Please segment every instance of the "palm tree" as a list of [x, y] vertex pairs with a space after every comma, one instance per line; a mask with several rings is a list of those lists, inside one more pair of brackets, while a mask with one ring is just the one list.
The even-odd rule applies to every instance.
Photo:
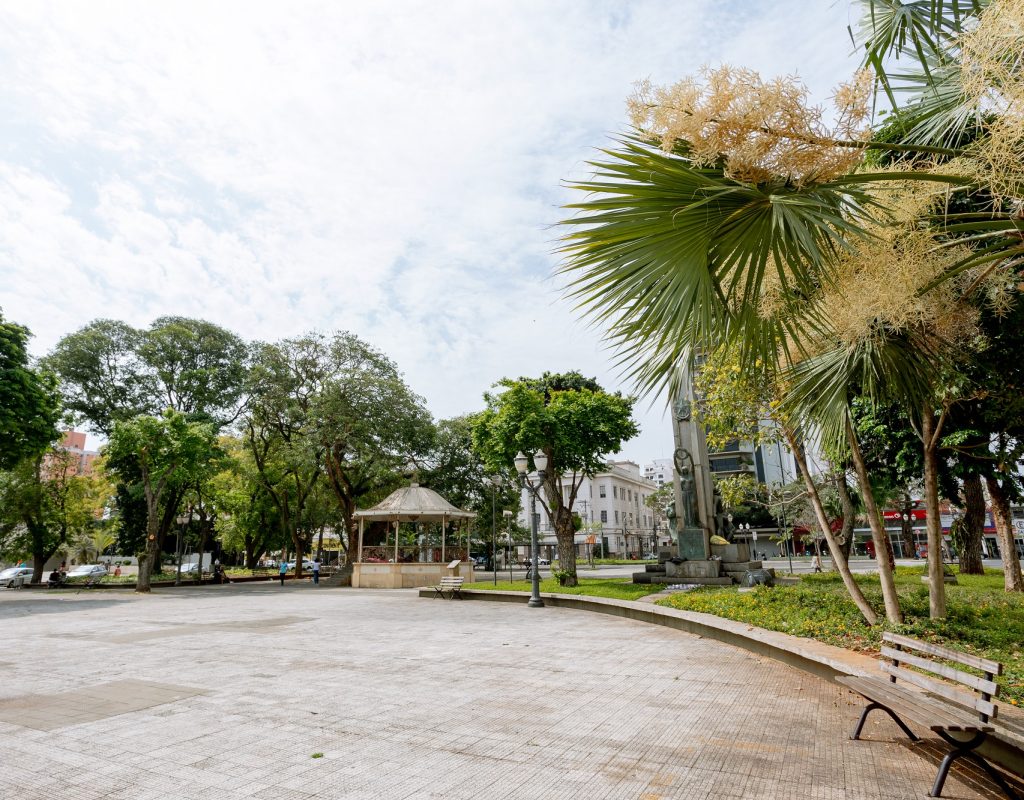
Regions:
[[[1015, 4], [999, 0], [971, 3], [867, 0], [857, 39], [876, 75], [878, 96], [891, 98], [893, 113], [885, 136], [842, 137], [823, 131], [814, 116], [801, 112], [786, 86], [774, 93], [745, 74], [740, 82], [719, 75], [704, 95], [690, 84], [635, 101], [635, 121], [655, 123], [621, 139], [592, 163], [593, 177], [570, 185], [588, 196], [573, 205], [562, 247], [570, 294], [585, 312], [606, 326], [626, 370], [642, 390], [677, 389], [682, 364], [693, 352], [724, 346], [738, 347], [745, 362], [773, 365], [791, 415], [836, 447], [844, 444], [856, 470], [877, 550], [887, 618], [902, 621], [892, 573], [884, 554], [890, 547], [848, 414], [853, 396], [901, 404], [917, 418], [926, 455], [930, 531], [929, 565], [933, 617], [945, 614], [934, 469], [942, 418], [935, 415], [941, 388], [937, 381], [956, 350], [934, 309], [946, 302], [967, 303], [1001, 273], [1012, 272], [1024, 253], [1024, 223], [1021, 219], [1022, 161], [1005, 156], [1024, 141], [1024, 76], [1017, 56], [1024, 42], [992, 41]], [[883, 295], [893, 287], [863, 279], [870, 261], [919, 265], [896, 302], [882, 308], [849, 302], [860, 291]], [[989, 197], [985, 208], [957, 212], [950, 198]], [[839, 310], [861, 312], [862, 332], [836, 322]], [[837, 168], [851, 150], [861, 159], [844, 170]], [[736, 106], [746, 113], [729, 117]], [[896, 94], [910, 96], [901, 106]]]

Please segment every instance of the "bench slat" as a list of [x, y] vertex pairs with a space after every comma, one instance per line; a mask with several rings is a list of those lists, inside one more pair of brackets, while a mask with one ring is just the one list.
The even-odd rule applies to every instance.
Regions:
[[880, 679], [856, 677], [839, 677], [837, 681], [865, 697], [889, 708], [902, 718], [912, 720], [926, 727], [958, 731], [991, 730], [991, 726], [981, 722], [969, 712], [955, 707], [911, 689], [901, 689], [896, 685]]
[[947, 684], [937, 681], [919, 673], [908, 670], [902, 669], [886, 662], [880, 662], [881, 670], [900, 679], [913, 684], [931, 693], [939, 695], [968, 708], [972, 708], [991, 717], [995, 717], [997, 713], [997, 706], [990, 702], [961, 691]]
[[998, 662], [947, 648], [890, 632], [883, 632], [882, 639], [887, 642], [952, 661], [967, 665], [995, 675], [1002, 675], [1003, 665]]
[[939, 663], [910, 653], [883, 646], [881, 650], [881, 655], [908, 664], [915, 666], [946, 678], [963, 684], [977, 691], [986, 693], [994, 697], [998, 694], [999, 686], [994, 682], [957, 669], [948, 665]]

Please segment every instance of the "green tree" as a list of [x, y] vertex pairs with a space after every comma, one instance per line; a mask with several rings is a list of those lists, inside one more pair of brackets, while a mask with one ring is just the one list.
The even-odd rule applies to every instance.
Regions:
[[22, 460], [13, 470], [0, 472], [0, 550], [8, 557], [31, 556], [33, 564], [33, 583], [42, 581], [45, 562], [73, 542], [92, 533], [104, 507], [106, 498], [92, 487], [93, 479], [77, 474], [77, 456], [59, 447], [51, 447], [46, 453]]
[[161, 407], [156, 401], [158, 391], [152, 374], [139, 351], [145, 334], [121, 321], [99, 319], [62, 338], [43, 362], [59, 376], [64, 406], [76, 422], [86, 422], [92, 430], [105, 437], [110, 436], [117, 421], [130, 419], [141, 414], [157, 414]]
[[[145, 331], [115, 320], [99, 319], [62, 338], [43, 362], [59, 376], [67, 410], [75, 420], [86, 423], [91, 429], [109, 438], [117, 422], [131, 420], [141, 415], [158, 416], [166, 407], [186, 415], [192, 421], [210, 421], [218, 429], [234, 420], [244, 399], [249, 356], [246, 344], [236, 335], [207, 321], [182, 317], [160, 317]], [[118, 477], [119, 545], [126, 553], [140, 550], [146, 537], [148, 511], [142, 493], [131, 488], [141, 486], [141, 471], [129, 453], [115, 465]], [[162, 495], [157, 540], [161, 549], [177, 515], [185, 485], [175, 485]], [[150, 566], [159, 571], [160, 561]]]
[[433, 437], [433, 425], [423, 399], [409, 389], [393, 360], [349, 332], [338, 332], [329, 338], [311, 334], [306, 337], [304, 348], [308, 359], [316, 362], [319, 384], [312, 399], [316, 433], [322, 448], [326, 480], [338, 503], [348, 540], [346, 549], [350, 560], [356, 552], [357, 524], [354, 514], [358, 503], [378, 499], [396, 486], [402, 468], [426, 454]]
[[634, 399], [606, 392], [592, 379], [585, 379], [578, 371], [562, 374], [545, 373], [538, 379], [503, 380], [497, 384], [503, 391], [485, 394], [487, 408], [476, 417], [473, 434], [474, 445], [490, 472], [508, 474], [517, 452], [533, 453], [541, 449], [549, 460], [543, 495], [538, 498], [554, 525], [560, 566], [560, 584], [577, 586], [573, 509], [582, 480], [605, 468], [605, 456], [618, 452], [623, 442], [638, 434], [639, 429], [632, 417]]
[[47, 374], [32, 368], [27, 350], [27, 343], [30, 335], [27, 328], [4, 320], [0, 313], [0, 469], [12, 469], [24, 459], [40, 455], [59, 435], [56, 429], [60, 411], [59, 399], [53, 381]]
[[104, 451], [114, 476], [135, 481], [134, 472], [127, 476], [119, 472], [118, 464], [137, 464], [138, 474], [136, 490], [144, 497], [147, 511], [145, 549], [139, 553], [139, 571], [136, 592], [149, 592], [152, 568], [159, 563], [161, 511], [166, 511], [162, 503], [166, 494], [176, 489], [182, 491], [215, 470], [219, 456], [213, 424], [189, 421], [185, 415], [168, 408], [160, 417], [141, 415], [129, 420], [116, 422]]
[[[274, 507], [282, 539], [290, 542], [298, 556], [308, 553], [311, 544], [310, 527], [304, 520], [323, 472], [324, 446], [318, 427], [319, 421], [315, 409], [325, 378], [320, 338], [307, 336], [259, 346], [251, 375], [250, 400], [243, 417], [244, 440], [264, 490]], [[302, 559], [296, 558], [296, 576], [302, 575]]]

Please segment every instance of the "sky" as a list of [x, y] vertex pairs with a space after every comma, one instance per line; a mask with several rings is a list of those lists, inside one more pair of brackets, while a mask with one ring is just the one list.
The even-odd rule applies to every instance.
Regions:
[[[557, 224], [571, 195], [564, 182], [588, 175], [587, 160], [626, 128], [625, 101], [637, 79], [670, 84], [709, 63], [752, 67], [766, 76], [798, 75], [821, 104], [857, 67], [847, 30], [854, 13], [847, 3], [830, 0], [477, 0], [362, 2], [30, 2], [0, 0], [0, 308], [5, 316], [32, 329], [32, 353], [42, 356], [64, 335], [101, 316], [143, 327], [167, 314], [206, 318], [251, 339], [274, 340], [313, 330], [354, 332], [391, 356], [437, 419], [481, 409], [483, 392], [500, 378], [576, 369], [630, 395], [598, 330], [576, 315], [557, 275]], [[635, 413], [643, 431], [621, 453], [640, 463], [671, 454], [671, 430], [662, 397], [642, 397]]]

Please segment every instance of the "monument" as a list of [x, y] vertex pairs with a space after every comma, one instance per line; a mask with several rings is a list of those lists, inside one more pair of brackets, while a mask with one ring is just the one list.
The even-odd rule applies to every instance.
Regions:
[[712, 480], [704, 428], [693, 416], [693, 384], [691, 366], [687, 361], [681, 377], [679, 393], [672, 404], [674, 449], [673, 500], [666, 508], [670, 532], [676, 545], [659, 553], [659, 563], [633, 575], [635, 583], [663, 582], [726, 585], [740, 579], [750, 570], [762, 567], [761, 563], [749, 561], [749, 549], [745, 543], [712, 545], [711, 537], [716, 534], [727, 538], [726, 517], [719, 507]]

